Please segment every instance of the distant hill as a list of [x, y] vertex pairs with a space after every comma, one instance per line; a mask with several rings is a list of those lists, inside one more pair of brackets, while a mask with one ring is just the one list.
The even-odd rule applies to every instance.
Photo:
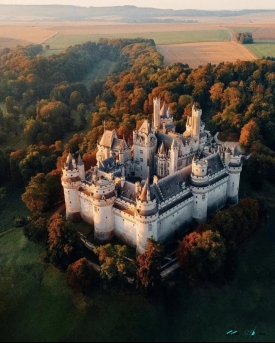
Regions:
[[[186, 10], [178, 10], [166, 9], [148, 8], [132, 6], [97, 7], [84, 7], [64, 5], [0, 5], [0, 17], [1, 21], [37, 21], [41, 20], [56, 21], [95, 21], [110, 20], [126, 22], [184, 22], [184, 20], [177, 19], [177, 17], [201, 17], [209, 16], [224, 17], [245, 15], [254, 13], [275, 12], [275, 10], [246, 10], [234, 11], [224, 10], [216, 11], [194, 10], [190, 9]], [[175, 17], [175, 19], [165, 19], [160, 17]], [[187, 22], [193, 22], [195, 21], [189, 20]]]

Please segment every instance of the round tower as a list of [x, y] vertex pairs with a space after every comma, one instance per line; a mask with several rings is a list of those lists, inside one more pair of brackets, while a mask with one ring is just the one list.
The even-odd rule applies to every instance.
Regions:
[[66, 220], [76, 220], [80, 218], [80, 214], [81, 208], [80, 200], [78, 190], [81, 184], [81, 179], [75, 162], [72, 157], [70, 152], [62, 170], [62, 176], [61, 180], [64, 192], [65, 203], [66, 207]]
[[115, 190], [115, 185], [113, 181], [100, 177], [99, 179], [95, 178], [91, 186], [91, 192], [93, 209], [94, 227], [94, 237], [97, 241], [102, 242], [107, 242], [113, 237], [114, 233], [114, 215], [112, 209], [115, 199], [116, 195]]
[[242, 168], [241, 155], [239, 151], [238, 151], [236, 147], [235, 146], [230, 156], [229, 163], [226, 167], [229, 175], [229, 177], [227, 185], [227, 203], [233, 205], [237, 204], [238, 203], [239, 183], [240, 179], [240, 175]]
[[224, 163], [227, 167], [229, 165], [230, 161], [231, 151], [229, 147], [227, 147], [224, 153]]
[[157, 229], [158, 211], [156, 201], [156, 199], [152, 199], [150, 192], [150, 188], [148, 182], [146, 182], [142, 189], [140, 194], [137, 199], [137, 203], [135, 217], [137, 225], [137, 232], [136, 230], [137, 235], [136, 242], [137, 240], [136, 251], [138, 255], [144, 252], [146, 248], [148, 238], [152, 238], [156, 240], [158, 239], [157, 234]]
[[207, 160], [201, 160], [193, 158], [192, 164], [191, 183], [191, 190], [194, 197], [193, 213], [193, 217], [198, 223], [205, 222], [207, 218], [208, 189], [209, 180], [208, 175], [208, 165]]

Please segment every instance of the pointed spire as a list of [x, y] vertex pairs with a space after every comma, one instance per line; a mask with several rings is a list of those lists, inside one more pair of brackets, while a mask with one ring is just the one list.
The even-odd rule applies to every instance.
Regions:
[[67, 157], [66, 164], [69, 170], [73, 170], [73, 158], [71, 153], [70, 151]]
[[82, 159], [80, 153], [78, 154], [78, 158], [77, 165], [79, 166], [84, 164]]
[[143, 187], [140, 195], [139, 198], [140, 201], [151, 201], [150, 189], [149, 184], [149, 179], [147, 179]]
[[160, 111], [160, 116], [163, 117], [167, 117], [167, 107], [165, 103], [163, 103], [163, 105]]
[[139, 198], [140, 201], [147, 201], [147, 181], [146, 181], [143, 187], [140, 195]]
[[162, 143], [159, 149], [159, 154], [165, 154], [165, 149], [163, 141], [162, 142]]

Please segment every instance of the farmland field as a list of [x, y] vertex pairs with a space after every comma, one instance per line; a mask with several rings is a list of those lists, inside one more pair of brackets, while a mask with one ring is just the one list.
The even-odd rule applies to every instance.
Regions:
[[173, 45], [158, 45], [157, 49], [164, 57], [164, 62], [166, 66], [172, 63], [180, 62], [185, 64], [186, 63], [192, 68], [208, 63], [217, 64], [221, 62], [234, 62], [238, 59], [243, 60], [250, 61], [255, 59], [255, 56], [250, 52], [242, 45], [232, 41], [233, 42], [222, 42], [200, 43], [181, 44]]
[[156, 44], [175, 44], [195, 42], [210, 42], [223, 41], [230, 40], [230, 36], [227, 30], [198, 30], [193, 31], [185, 31], [151, 32], [136, 32], [138, 33], [131, 32], [127, 33], [93, 34], [79, 34], [67, 35], [61, 34], [57, 36], [52, 40], [50, 45], [51, 49], [63, 49], [71, 45], [80, 44], [84, 43], [88, 41], [97, 41], [101, 38], [135, 38], [139, 37], [149, 39], [154, 39]]
[[275, 57], [275, 41], [269, 43], [267, 42], [257, 42], [253, 44], [247, 44], [246, 47], [255, 55], [259, 58], [267, 57], [267, 56], [271, 57]]

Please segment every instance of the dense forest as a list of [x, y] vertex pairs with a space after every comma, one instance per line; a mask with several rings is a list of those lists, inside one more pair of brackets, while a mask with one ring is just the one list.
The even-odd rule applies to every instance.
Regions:
[[[123, 136], [131, 141], [133, 129], [140, 124], [144, 116], [150, 119], [153, 108], [153, 98], [157, 96], [170, 107], [178, 132], [184, 132], [186, 118], [191, 112], [191, 106], [194, 101], [199, 103], [203, 111], [203, 118], [211, 130], [233, 133], [240, 138], [240, 142], [245, 152], [252, 153], [249, 163], [252, 180], [259, 175], [274, 182], [275, 148], [274, 130], [275, 126], [275, 62], [268, 60], [259, 60], [251, 62], [239, 61], [232, 63], [209, 64], [192, 69], [186, 65], [178, 63], [163, 67], [163, 57], [156, 51], [154, 41], [141, 39], [129, 40], [116, 39], [112, 40], [101, 39], [98, 43], [87, 43], [70, 47], [60, 54], [47, 57], [41, 55], [42, 47], [38, 45], [2, 50], [0, 58], [0, 102], [5, 103], [6, 111], [0, 111], [0, 140], [2, 148], [0, 152], [0, 185], [7, 181], [11, 181], [15, 185], [29, 184], [30, 178], [38, 173], [47, 173], [56, 168], [56, 163], [59, 157], [58, 170], [61, 166], [60, 161], [63, 150], [79, 151], [83, 157], [87, 168], [93, 163], [96, 144], [103, 131], [103, 121], [108, 129], [116, 128], [119, 136]], [[85, 76], [102, 58], [117, 61], [117, 70], [104, 81], [92, 80], [89, 89], [81, 82]], [[29, 148], [13, 151], [4, 148], [8, 140], [22, 136], [29, 142]], [[71, 132], [72, 139], [63, 146], [64, 135]], [[87, 121], [91, 127], [86, 134], [80, 132], [85, 128], [87, 132]]]

